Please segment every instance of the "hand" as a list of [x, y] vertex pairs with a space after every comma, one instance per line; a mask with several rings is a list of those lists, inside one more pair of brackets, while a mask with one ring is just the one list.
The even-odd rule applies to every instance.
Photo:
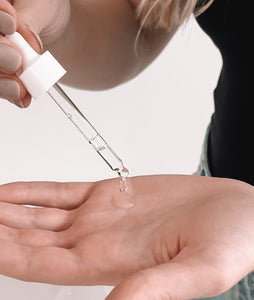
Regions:
[[227, 290], [253, 269], [254, 263], [254, 189], [249, 185], [233, 180], [201, 177], [197, 176], [163, 175], [128, 178], [131, 196], [135, 198], [136, 206], [127, 210], [113, 206], [112, 201], [122, 201], [123, 196], [119, 190], [119, 178], [93, 183], [52, 183], [48, 182], [14, 183], [0, 186], [0, 235], [1, 239], [0, 254], [0, 273], [17, 279], [63, 285], [117, 285], [108, 297], [107, 300], [185, 299], [214, 296]]
[[20, 32], [33, 48], [39, 53], [42, 49], [42, 40], [45, 45], [54, 41], [62, 34], [68, 22], [70, 13], [70, 7], [69, 0], [32, 0], [0, 0], [0, 33], [2, 33], [0, 36], [0, 98], [6, 99], [22, 108], [28, 106], [31, 101], [31, 97], [28, 93], [16, 74], [22, 67], [22, 57], [18, 48], [4, 37], [5, 34], [11, 34], [16, 31]]

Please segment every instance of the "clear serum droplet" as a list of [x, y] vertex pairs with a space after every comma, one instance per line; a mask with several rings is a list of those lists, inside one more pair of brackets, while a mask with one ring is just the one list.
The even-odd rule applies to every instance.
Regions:
[[124, 168], [120, 170], [119, 171], [118, 173], [120, 177], [120, 192], [126, 192], [128, 191], [127, 178], [129, 174], [129, 173], [128, 169]]
[[125, 168], [120, 169], [122, 170], [117, 170], [117, 172], [120, 178], [120, 185], [119, 189], [120, 191], [119, 196], [118, 196], [113, 199], [113, 203], [116, 207], [120, 208], [127, 209], [134, 207], [135, 203], [134, 204], [134, 199], [130, 192], [129, 191], [127, 178], [129, 174], [129, 171]]
[[120, 192], [127, 192], [128, 190], [127, 179], [125, 178], [120, 178]]

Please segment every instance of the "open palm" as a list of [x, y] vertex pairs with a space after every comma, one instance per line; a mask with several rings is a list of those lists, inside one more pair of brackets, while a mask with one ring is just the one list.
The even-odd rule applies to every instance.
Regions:
[[212, 296], [223, 292], [253, 270], [254, 260], [254, 192], [251, 186], [234, 180], [210, 178], [196, 176], [166, 175], [133, 177], [129, 179], [130, 195], [135, 201], [135, 206], [126, 210], [112, 204], [117, 201], [126, 201], [125, 196], [119, 190], [119, 179], [114, 179], [91, 183], [61, 183], [45, 182], [13, 183], [0, 186], [0, 273], [17, 279], [63, 285], [117, 285], [107, 299], [185, 299]]

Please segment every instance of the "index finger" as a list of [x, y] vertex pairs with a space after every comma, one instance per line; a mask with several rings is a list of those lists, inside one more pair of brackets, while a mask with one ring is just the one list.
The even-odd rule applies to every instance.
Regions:
[[64, 209], [73, 209], [78, 207], [86, 201], [92, 191], [93, 183], [82, 183], [78, 182], [74, 183], [46, 182], [18, 182], [14, 183], [11, 183], [0, 185], [0, 201], [5, 202], [18, 204], [25, 205], [31, 205], [48, 207], [52, 207]]

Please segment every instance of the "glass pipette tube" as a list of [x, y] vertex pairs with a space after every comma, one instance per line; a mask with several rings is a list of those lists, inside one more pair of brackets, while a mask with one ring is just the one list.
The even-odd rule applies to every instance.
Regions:
[[[64, 75], [66, 71], [52, 55], [47, 51], [41, 55], [36, 52], [19, 33], [16, 32], [11, 35], [6, 35], [5, 38], [6, 38], [18, 46], [23, 56], [23, 68], [22, 73], [18, 75], [20, 79], [32, 97], [36, 98], [46, 92], [47, 92], [53, 100], [65, 114], [74, 125], [88, 141], [109, 166], [113, 171], [117, 172], [123, 182], [126, 186], [126, 178], [128, 175], [128, 171], [124, 166], [122, 161], [106, 142], [62, 89], [57, 83]], [[127, 190], [127, 186], [123, 189]]]
[[53, 100], [65, 114], [68, 118], [86, 139], [93, 147], [96, 151], [113, 171], [117, 172], [121, 179], [125, 179], [128, 175], [128, 170], [124, 166], [122, 161], [119, 157], [106, 142], [93, 126], [78, 108], [60, 86], [56, 83], [55, 85], [48, 90], [48, 93]]

